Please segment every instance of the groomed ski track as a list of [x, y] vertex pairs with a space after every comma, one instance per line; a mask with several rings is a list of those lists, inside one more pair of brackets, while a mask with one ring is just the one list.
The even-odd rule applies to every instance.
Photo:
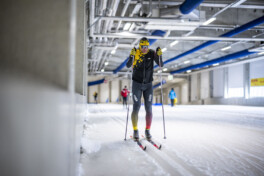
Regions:
[[[167, 139], [163, 139], [162, 110], [160, 106], [153, 106], [153, 119], [151, 131], [154, 141], [158, 144], [163, 144], [160, 151], [146, 141], [141, 140], [142, 144], [148, 147], [144, 152], [130, 137], [132, 134], [132, 127], [130, 119], [128, 125], [127, 141], [124, 141], [126, 113], [126, 109], [123, 109], [122, 105], [104, 104], [94, 105], [96, 104], [89, 105], [88, 115], [85, 121], [82, 145], [84, 149], [84, 153], [81, 157], [80, 168], [83, 176], [98, 175], [179, 175], [242, 175], [264, 175], [264, 108], [260, 107], [224, 106], [175, 106], [177, 107], [164, 106], [165, 110], [166, 129]], [[145, 117], [144, 106], [141, 106], [138, 125], [140, 136], [144, 133], [145, 123]]]

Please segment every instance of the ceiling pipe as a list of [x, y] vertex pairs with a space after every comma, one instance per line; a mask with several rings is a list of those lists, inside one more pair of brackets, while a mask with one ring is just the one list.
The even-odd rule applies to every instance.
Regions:
[[[217, 66], [217, 67], [204, 68], [204, 69], [198, 71], [192, 72], [186, 74], [186, 73], [181, 74], [179, 75], [184, 75], [186, 76], [195, 74], [200, 73], [207, 72], [213, 70], [220, 69], [233, 66], [240, 65], [242, 64], [255, 62], [264, 60], [264, 57], [262, 56], [257, 56], [259, 57], [255, 57], [253, 58], [249, 57], [246, 59], [245, 60], [233, 63], [226, 64]], [[177, 74], [173, 76], [176, 76], [180, 73]]]
[[185, 15], [190, 13], [191, 12], [205, 0], [187, 0], [182, 4], [180, 5], [179, 9], [181, 13]]
[[157, 22], [155, 23], [164, 22], [171, 22], [179, 23], [183, 22], [179, 19], [171, 18], [172, 17], [164, 18], [152, 17], [148, 18], [140, 17], [130, 17], [114, 16], [95, 16], [101, 19], [102, 20], [115, 20], [115, 21], [119, 20], [131, 22]]
[[201, 68], [208, 66], [210, 66], [214, 64], [225, 62], [231, 60], [238, 59], [238, 58], [246, 56], [257, 53], [258, 52], [251, 52], [247, 49], [242, 51], [241, 51], [228, 55], [215, 59], [198, 64], [187, 67], [177, 70], [170, 72], [172, 74], [180, 73], [184, 72], [188, 70], [191, 70]]
[[105, 82], [105, 78], [102, 79], [94, 81], [88, 82], [88, 86], [91, 86], [101, 84]]
[[160, 9], [160, 16], [171, 15], [186, 15], [193, 11], [193, 10], [201, 4], [204, 0], [185, 0], [185, 2], [184, 2], [180, 5], [172, 6], [165, 8]]
[[153, 89], [157, 88], [162, 85], [166, 84], [166, 80], [162, 80], [162, 82], [160, 82], [153, 86]]
[[93, 37], [93, 41], [94, 39], [93, 35], [94, 33], [94, 29], [93, 25], [94, 21], [95, 7], [95, 0], [90, 0], [89, 3], [89, 8], [90, 12], [89, 21], [90, 28], [89, 33], [90, 31], [90, 36]]
[[[112, 16], [115, 16], [118, 8], [118, 6], [120, 2], [120, 0], [114, 0], [114, 4], [112, 12]], [[107, 28], [108, 31], [110, 31], [112, 26], [113, 22], [111, 19]]]
[[[131, 0], [127, 0], [125, 5], [121, 13], [121, 15], [122, 17], [126, 15], [125, 14], [129, 5]], [[122, 21], [120, 20], [118, 23], [118, 24], [116, 28], [116, 33], [121, 25]]]
[[[239, 27], [234, 29], [220, 36], [221, 37], [231, 37], [247, 30], [263, 23], [264, 23], [264, 16], [261, 17], [256, 19]], [[196, 47], [181, 54], [165, 61], [164, 60], [164, 65], [171, 62], [179, 59], [183, 57], [193, 53], [204, 48], [216, 43], [220, 41], [221, 40], [212, 40], [214, 41], [209, 41], [202, 44]], [[159, 66], [157, 65], [153, 68], [157, 68]]]
[[[115, 74], [121, 70], [121, 69], [125, 67], [127, 62], [129, 59], [129, 57], [127, 57], [127, 59], [122, 63], [120, 63], [122, 64], [118, 66], [113, 72]], [[165, 31], [157, 30], [153, 32], [152, 35], [159, 36], [163, 36], [167, 33]], [[150, 47], [153, 43], [155, 43], [157, 39], [149, 39], [149, 43]]]

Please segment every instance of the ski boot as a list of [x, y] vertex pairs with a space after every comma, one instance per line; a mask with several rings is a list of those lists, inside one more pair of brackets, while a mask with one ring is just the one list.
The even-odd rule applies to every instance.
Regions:
[[135, 141], [139, 140], [139, 135], [138, 130], [134, 130], [133, 137], [133, 138]]
[[152, 136], [151, 137], [150, 131], [151, 130], [147, 129], [145, 131], [145, 136], [147, 140], [151, 140]]

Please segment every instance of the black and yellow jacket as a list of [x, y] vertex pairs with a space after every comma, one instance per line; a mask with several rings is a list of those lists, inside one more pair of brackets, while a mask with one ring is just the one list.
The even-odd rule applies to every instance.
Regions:
[[[156, 52], [150, 49], [149, 49], [148, 53], [144, 54], [139, 50], [141, 49], [137, 49], [136, 52], [133, 65], [133, 75], [132, 79], [137, 82], [140, 83], [149, 83], [153, 81], [153, 76], [154, 60], [156, 64], [159, 65], [159, 57], [156, 53]], [[131, 67], [132, 63], [133, 57], [131, 54], [130, 57], [126, 65], [128, 68]], [[163, 65], [162, 56], [160, 56], [161, 58], [161, 68]]]

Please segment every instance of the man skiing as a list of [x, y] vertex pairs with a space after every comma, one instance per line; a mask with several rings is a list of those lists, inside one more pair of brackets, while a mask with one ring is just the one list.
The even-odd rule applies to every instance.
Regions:
[[162, 50], [158, 47], [156, 51], [149, 49], [149, 43], [148, 39], [144, 37], [140, 41], [139, 45], [139, 49], [134, 48], [131, 50], [130, 57], [126, 65], [128, 68], [132, 66], [132, 61], [134, 58], [133, 67], [132, 85], [133, 103], [133, 110], [131, 116], [132, 123], [134, 132], [132, 137], [136, 140], [140, 139], [139, 138], [138, 128], [137, 125], [138, 119], [138, 115], [141, 104], [141, 98], [143, 93], [144, 102], [146, 113], [146, 122], [145, 135], [148, 140], [150, 140], [152, 136], [151, 137], [150, 131], [152, 119], [152, 108], [153, 90], [152, 86], [153, 76], [153, 70], [154, 62], [162, 67], [163, 66], [162, 55]]
[[177, 97], [175, 92], [173, 88], [171, 88], [171, 91], [169, 93], [169, 97], [171, 101], [171, 107], [175, 106], [174, 105], [174, 102]]
[[127, 89], [127, 87], [126, 85], [122, 91], [121, 90], [121, 95], [123, 98], [123, 108], [125, 106], [127, 109], [127, 96], [129, 92]]

